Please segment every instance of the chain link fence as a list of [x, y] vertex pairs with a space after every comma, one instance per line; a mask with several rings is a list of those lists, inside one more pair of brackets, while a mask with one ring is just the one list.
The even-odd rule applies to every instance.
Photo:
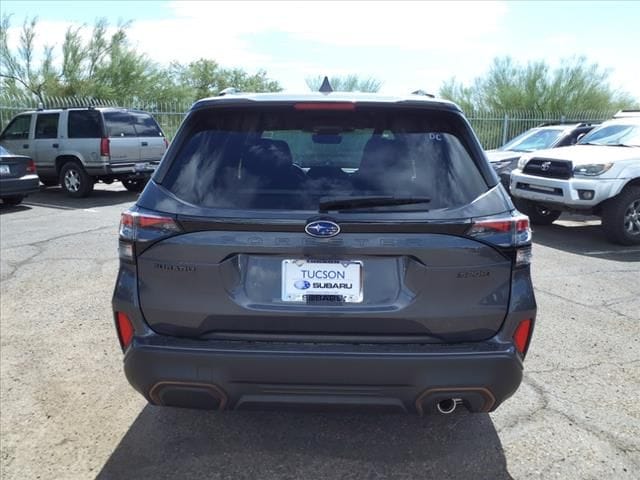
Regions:
[[[559, 112], [501, 111], [471, 111], [465, 113], [485, 149], [496, 148], [524, 131], [543, 124], [599, 123], [612, 117], [615, 111]], [[0, 96], [0, 128], [4, 128], [17, 113], [38, 108], [66, 108], [78, 106], [114, 106], [143, 110], [152, 114], [156, 119], [169, 139], [173, 138], [180, 124], [191, 106], [190, 102], [177, 102], [134, 99], [118, 103], [83, 97], [50, 97], [40, 104], [38, 100], [28, 97], [5, 96]]]

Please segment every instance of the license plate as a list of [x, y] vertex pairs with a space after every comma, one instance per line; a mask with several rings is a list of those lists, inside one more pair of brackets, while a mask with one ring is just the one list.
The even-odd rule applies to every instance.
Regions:
[[325, 299], [333, 301], [337, 300], [346, 303], [357, 303], [362, 302], [362, 261], [338, 261], [334, 262], [292, 259], [282, 260], [282, 301], [289, 302], [300, 302], [321, 300]]
[[148, 163], [138, 163], [140, 164], [135, 164], [134, 169], [137, 172], [142, 172], [152, 170], [154, 170], [154, 166], [152, 164]]
[[9, 175], [10, 173], [10, 167], [7, 165], [0, 165], [0, 175]]

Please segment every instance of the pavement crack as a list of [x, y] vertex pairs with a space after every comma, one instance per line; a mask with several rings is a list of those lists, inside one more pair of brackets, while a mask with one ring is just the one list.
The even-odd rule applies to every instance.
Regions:
[[[558, 415], [577, 427], [593, 435], [600, 440], [612, 446], [614, 449], [626, 454], [639, 451], [638, 447], [626, 444], [622, 440], [603, 429], [588, 423], [586, 419], [579, 418], [551, 405], [550, 401], [550, 397], [557, 398], [549, 392], [539, 383], [529, 375], [526, 375], [522, 382], [532, 388], [542, 401], [542, 405], [523, 415], [518, 415], [513, 421], [501, 428], [501, 431], [507, 430], [525, 422], [532, 422], [541, 412], [551, 412]], [[639, 363], [637, 361], [627, 362], [628, 364]], [[527, 372], [535, 374], [537, 372]]]
[[6, 276], [2, 278], [3, 282], [7, 281], [12, 279], [20, 269], [29, 264], [34, 263], [34, 259], [44, 252], [47, 243], [69, 237], [90, 233], [94, 233], [99, 231], [114, 228], [111, 226], [103, 226], [100, 227], [73, 232], [59, 235], [46, 239], [19, 245], [14, 246], [4, 249], [6, 251], [19, 248], [31, 247], [37, 250], [36, 252], [17, 262], [7, 261], [7, 265], [11, 270]]
[[576, 372], [585, 370], [589, 370], [597, 367], [607, 365], [615, 367], [622, 367], [640, 363], [640, 359], [623, 362], [595, 362], [587, 365], [576, 367], [556, 368], [552, 368], [541, 370], [532, 370], [528, 369], [527, 372], [533, 374], [537, 374], [557, 372]]

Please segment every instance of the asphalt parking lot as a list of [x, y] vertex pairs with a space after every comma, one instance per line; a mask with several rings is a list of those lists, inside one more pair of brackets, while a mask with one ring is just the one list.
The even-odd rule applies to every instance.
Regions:
[[617, 247], [606, 242], [595, 219], [563, 218], [553, 226], [536, 228], [533, 275], [539, 307], [538, 320], [521, 389], [495, 413], [470, 415], [460, 412], [446, 417], [358, 414], [223, 413], [150, 407], [127, 383], [121, 369], [121, 355], [112, 323], [110, 301], [117, 268], [116, 239], [120, 212], [135, 201], [135, 195], [117, 185], [98, 186], [92, 197], [71, 201], [57, 188], [34, 194], [19, 207], [0, 207], [1, 312], [0, 331], [0, 477], [4, 479], [119, 478], [158, 478], [336, 479], [340, 478], [567, 479], [640, 478], [640, 247]]

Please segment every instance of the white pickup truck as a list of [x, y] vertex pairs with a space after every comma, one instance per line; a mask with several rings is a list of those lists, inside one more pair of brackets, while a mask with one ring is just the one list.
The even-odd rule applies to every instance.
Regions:
[[574, 146], [537, 151], [520, 158], [517, 168], [511, 174], [510, 191], [518, 208], [530, 217], [533, 224], [550, 224], [558, 218], [563, 210], [597, 215], [601, 217], [604, 233], [612, 242], [625, 245], [640, 245], [640, 115], [630, 115], [608, 121], [587, 134]]

